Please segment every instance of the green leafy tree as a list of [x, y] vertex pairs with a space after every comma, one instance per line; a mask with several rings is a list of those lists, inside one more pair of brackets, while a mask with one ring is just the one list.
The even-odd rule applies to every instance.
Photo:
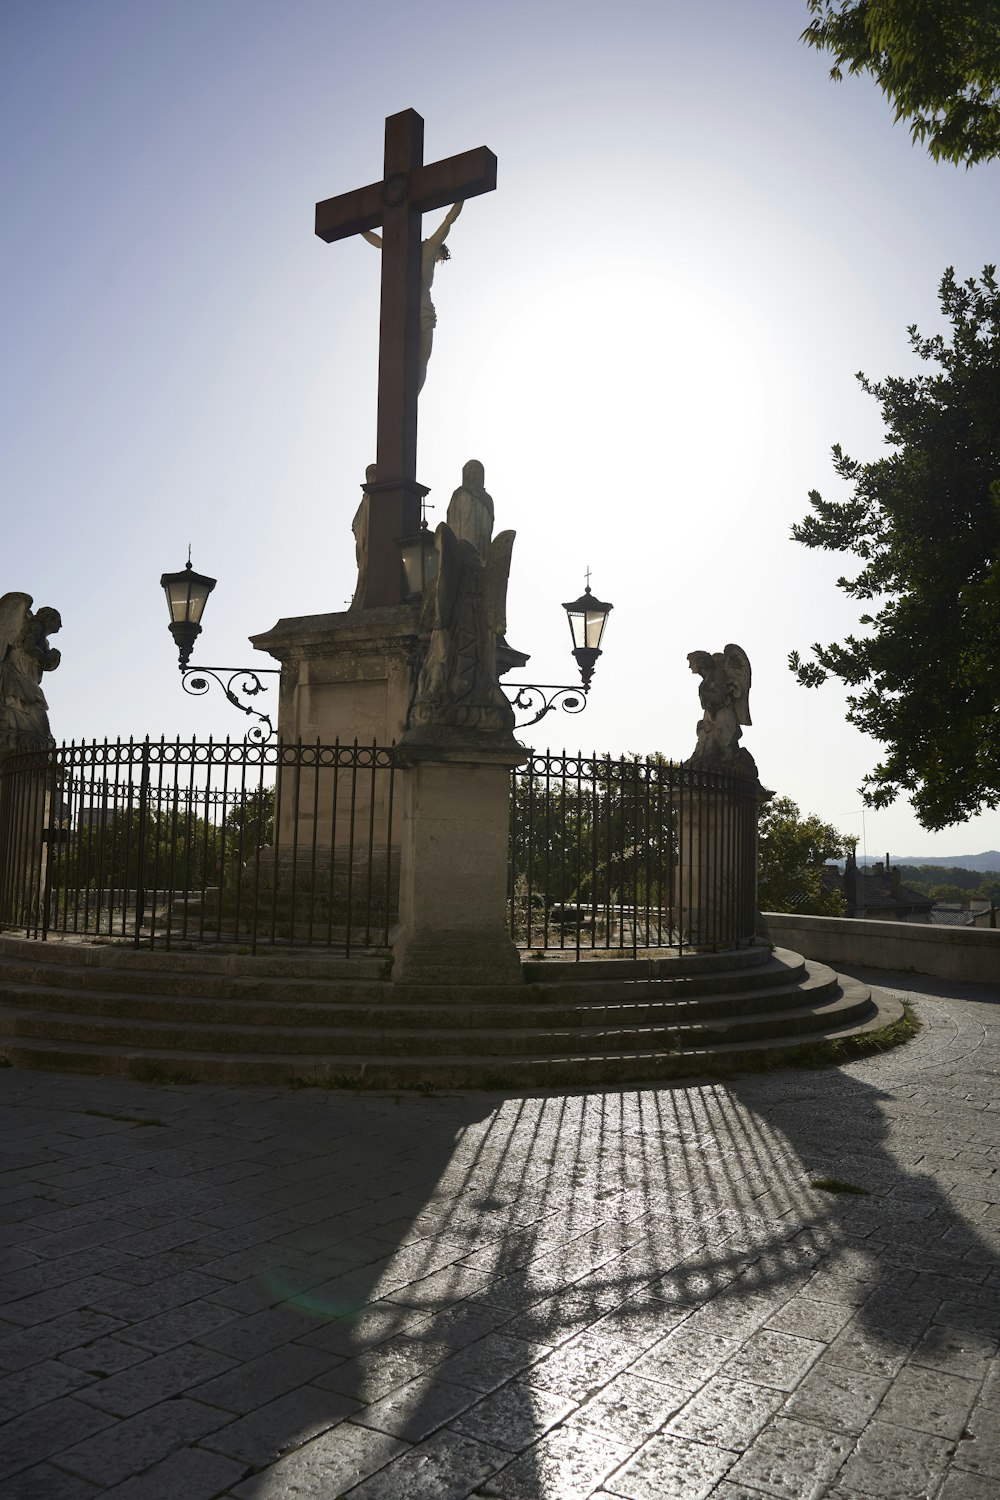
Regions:
[[823, 882], [822, 872], [824, 864], [847, 855], [854, 841], [842, 835], [831, 825], [814, 816], [802, 817], [798, 805], [790, 798], [780, 797], [764, 805], [760, 813], [758, 866], [759, 876], [758, 906], [764, 911], [833, 916], [845, 915], [846, 905], [840, 892], [828, 889]]
[[930, 887], [928, 894], [930, 898], [938, 902], [957, 903], [967, 907], [969, 903], [969, 892], [957, 884], [947, 883], [939, 883]]
[[837, 585], [852, 599], [872, 602], [872, 611], [859, 617], [869, 634], [813, 649], [816, 660], [804, 663], [794, 651], [788, 661], [803, 686], [817, 686], [833, 675], [849, 686], [847, 719], [885, 745], [885, 757], [864, 780], [861, 792], [867, 804], [882, 808], [906, 791], [923, 827], [935, 830], [1000, 804], [1000, 552], [1000, 295], [993, 266], [986, 266], [981, 280], [958, 284], [950, 267], [940, 285], [940, 304], [951, 325], [949, 337], [924, 338], [910, 326], [910, 345], [919, 358], [936, 366], [936, 373], [872, 382], [860, 373], [861, 387], [880, 402], [891, 455], [862, 464], [833, 447], [834, 468], [855, 490], [846, 502], [829, 502], [814, 490], [809, 497], [813, 512], [791, 531], [807, 547], [854, 554], [863, 565], [854, 579], [841, 578]]
[[1000, 880], [990, 879], [982, 881], [975, 893], [978, 899], [994, 902], [1000, 902]]
[[634, 755], [615, 760], [610, 755], [595, 763], [595, 773], [569, 777], [517, 776], [512, 811], [512, 853], [515, 879], [533, 893], [545, 891], [550, 901], [586, 904], [631, 899], [640, 901], [661, 899], [672, 870], [673, 817], [664, 757], [655, 755], [645, 759]]
[[926, 144], [933, 158], [969, 166], [1000, 155], [1000, 13], [995, 0], [807, 0], [812, 19], [802, 34], [802, 41], [834, 55], [831, 77], [839, 82], [846, 73], [871, 75], [895, 108], [895, 118], [909, 120], [913, 141]]

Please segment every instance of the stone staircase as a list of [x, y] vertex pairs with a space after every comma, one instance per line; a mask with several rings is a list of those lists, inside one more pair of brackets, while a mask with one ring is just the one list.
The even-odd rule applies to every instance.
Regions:
[[205, 1081], [382, 1088], [520, 1088], [638, 1082], [790, 1060], [820, 1040], [850, 1036], [891, 1023], [902, 1013], [895, 1002], [790, 951], [761, 946], [736, 952], [561, 961], [558, 954], [524, 959], [524, 987], [392, 984], [387, 953], [345, 959], [317, 953], [178, 952], [79, 942], [36, 942], [0, 936], [0, 1054], [15, 1066], [173, 1082]]

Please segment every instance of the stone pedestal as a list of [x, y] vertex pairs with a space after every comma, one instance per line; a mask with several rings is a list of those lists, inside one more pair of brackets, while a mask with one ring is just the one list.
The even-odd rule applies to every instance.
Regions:
[[44, 904], [47, 898], [51, 830], [53, 773], [40, 754], [36, 764], [26, 763], [26, 757], [17, 758], [22, 762], [15, 768], [10, 760], [0, 774], [0, 916], [6, 925], [43, 929], [47, 924]]
[[[301, 739], [304, 746], [333, 744], [389, 747], [404, 732], [418, 664], [418, 606], [400, 605], [280, 620], [270, 631], [250, 637], [252, 644], [281, 662], [277, 738], [287, 744]], [[387, 777], [313, 775], [306, 769], [299, 775], [283, 775], [278, 767], [275, 836], [279, 850], [316, 844], [319, 849], [354, 845], [362, 829], [377, 845], [390, 837], [388, 819], [389, 783]]]
[[277, 736], [285, 741], [353, 743], [387, 745], [400, 738], [404, 730], [418, 662], [418, 606], [405, 604], [280, 620], [271, 630], [250, 637], [252, 646], [273, 656], [281, 665]]
[[400, 869], [400, 925], [393, 939], [393, 981], [491, 984], [522, 983], [521, 960], [507, 929], [506, 912], [511, 768], [526, 757], [517, 750], [466, 752], [436, 748], [425, 751], [405, 749]]
[[756, 927], [756, 883], [757, 805], [761, 791], [759, 784], [748, 780], [744, 788], [733, 778], [733, 788], [687, 789], [677, 803], [678, 852], [677, 891], [680, 930], [685, 941], [693, 946], [714, 948], [731, 946], [752, 936]]

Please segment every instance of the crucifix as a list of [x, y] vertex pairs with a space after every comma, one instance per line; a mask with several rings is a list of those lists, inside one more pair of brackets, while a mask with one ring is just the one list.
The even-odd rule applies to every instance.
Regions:
[[376, 467], [376, 478], [363, 486], [367, 499], [366, 565], [360, 606], [396, 605], [404, 600], [404, 585], [398, 540], [419, 530], [422, 498], [429, 492], [416, 480], [417, 399], [419, 383], [421, 214], [495, 190], [497, 163], [492, 151], [482, 147], [429, 164], [423, 162], [423, 119], [411, 108], [385, 119], [384, 179], [316, 204], [315, 233], [328, 243], [382, 226], [382, 254]]

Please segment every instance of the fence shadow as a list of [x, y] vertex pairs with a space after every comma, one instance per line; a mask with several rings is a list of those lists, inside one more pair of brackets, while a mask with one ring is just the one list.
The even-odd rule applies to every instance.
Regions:
[[[388, 1170], [385, 1214], [410, 1206], [373, 1230], [387, 1254], [371, 1261], [370, 1209], [361, 1210], [370, 1242], [345, 1239], [354, 1209], [286, 1237], [287, 1247], [305, 1257], [336, 1256], [340, 1273], [287, 1299], [321, 1323], [302, 1340], [347, 1356], [327, 1382], [346, 1400], [368, 1404], [354, 1419], [418, 1446], [392, 1462], [362, 1493], [368, 1498], [413, 1494], [458, 1463], [491, 1493], [545, 1497], [602, 1478], [628, 1456], [615, 1436], [615, 1406], [630, 1372], [663, 1384], [664, 1404], [647, 1437], [693, 1389], [713, 1376], [743, 1341], [796, 1297], [841, 1310], [848, 1365], [897, 1363], [926, 1336], [941, 1301], [950, 1297], [956, 1324], [967, 1327], [976, 1290], [996, 1258], [963, 1209], [920, 1165], [920, 1145], [892, 1143], [894, 1094], [851, 1073], [831, 1069], [653, 1088], [405, 1100], [380, 1139]], [[274, 1500], [300, 1460], [293, 1455], [243, 1491], [257, 1500]], [[338, 1428], [319, 1441], [337, 1477]], [[810, 1183], [834, 1178], [865, 1193], [823, 1192]], [[716, 1355], [702, 1346], [714, 1331]]]

